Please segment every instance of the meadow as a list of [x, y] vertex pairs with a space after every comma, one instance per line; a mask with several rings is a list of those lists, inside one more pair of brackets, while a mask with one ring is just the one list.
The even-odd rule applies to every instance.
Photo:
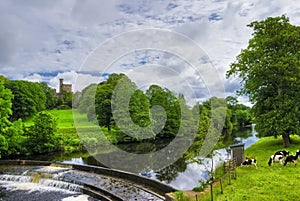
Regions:
[[[93, 122], [88, 122], [87, 119], [86, 114], [82, 114], [75, 110], [68, 109], [70, 110], [47, 110], [47, 112], [52, 114], [56, 118], [57, 122], [57, 134], [60, 135], [62, 145], [64, 153], [71, 153], [80, 151], [84, 151], [85, 149], [82, 144], [82, 140], [86, 142], [86, 145], [94, 146], [96, 143], [100, 143], [101, 139], [97, 136], [99, 136], [96, 132], [99, 131], [99, 127]], [[33, 125], [33, 118], [29, 118], [24, 122], [25, 126], [29, 126]], [[74, 123], [74, 116], [76, 116], [76, 121], [77, 123], [75, 127]], [[86, 133], [86, 135], [78, 135], [78, 130], [81, 133]]]
[[[257, 169], [253, 166], [245, 166], [236, 168], [237, 176], [236, 180], [232, 180], [230, 185], [227, 179], [223, 181], [223, 194], [221, 194], [220, 183], [215, 183], [214, 188], [214, 200], [219, 201], [296, 201], [300, 200], [299, 190], [300, 186], [300, 164], [296, 165], [289, 163], [285, 166], [278, 163], [273, 164], [269, 167], [268, 162], [271, 155], [273, 155], [276, 151], [283, 150], [282, 138], [275, 139], [274, 137], [263, 137], [254, 144], [245, 150], [244, 155], [246, 157], [256, 158], [258, 167]], [[291, 136], [292, 143], [290, 147], [285, 149], [291, 152], [295, 156], [295, 152], [300, 148], [300, 137], [295, 135]], [[209, 189], [206, 189], [204, 193], [198, 193], [198, 200], [205, 201], [210, 201], [211, 199]], [[195, 193], [187, 192], [186, 197], [178, 200], [196, 200]]]

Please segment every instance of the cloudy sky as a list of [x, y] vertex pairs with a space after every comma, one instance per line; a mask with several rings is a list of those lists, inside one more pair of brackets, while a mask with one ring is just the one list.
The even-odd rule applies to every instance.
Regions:
[[[158, 29], [179, 33], [193, 41], [206, 53], [198, 57], [210, 63], [217, 72], [225, 87], [225, 95], [231, 95], [240, 86], [236, 80], [225, 80], [225, 74], [229, 67], [242, 48], [246, 48], [252, 32], [246, 25], [255, 20], [262, 20], [270, 16], [277, 16], [285, 14], [290, 18], [290, 22], [295, 25], [300, 25], [300, 6], [296, 0], [209, 0], [177, 0], [173, 1], [161, 0], [134, 0], [130, 1], [120, 0], [33, 0], [22, 1], [18, 0], [0, 0], [0, 73], [11, 79], [18, 79], [34, 81], [44, 81], [54, 88], [58, 88], [58, 78], [64, 78], [66, 83], [76, 84], [76, 90], [80, 90], [85, 84], [102, 81], [109, 72], [125, 72], [138, 78], [136, 82], [140, 82], [142, 88], [148, 85], [143, 80], [153, 83], [157, 80], [169, 83], [176, 81], [174, 77], [178, 76], [177, 84], [187, 82], [190, 86], [198, 79], [185, 59], [171, 52], [165, 53], [161, 51], [138, 50], [130, 52], [111, 62], [111, 67], [104, 66], [95, 73], [89, 73], [85, 68], [85, 64], [97, 49], [106, 42], [125, 33], [137, 30]], [[194, 83], [193, 90], [199, 100], [205, 93], [205, 84]], [[177, 71], [174, 75], [172, 69], [180, 68], [185, 69]], [[167, 72], [161, 68], [168, 65]], [[142, 38], [138, 41], [147, 41]], [[181, 90], [185, 87], [177, 88]], [[151, 36], [148, 40], [152, 40]]]

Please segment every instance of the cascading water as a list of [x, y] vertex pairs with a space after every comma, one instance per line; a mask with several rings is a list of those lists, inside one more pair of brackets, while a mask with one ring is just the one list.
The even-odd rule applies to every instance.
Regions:
[[39, 184], [45, 186], [58, 188], [63, 189], [70, 191], [77, 192], [81, 192], [82, 186], [75, 184], [70, 183], [62, 181], [47, 179], [40, 179], [38, 183]]
[[19, 175], [11, 175], [3, 174], [5, 175], [0, 175], [0, 181], [11, 182], [19, 182], [23, 183], [32, 182], [33, 180], [33, 178], [29, 176]]
[[[113, 200], [117, 199], [118, 200], [144, 200], [163, 201], [164, 197], [135, 183], [118, 178], [97, 174], [90, 172], [80, 171], [75, 169], [49, 166], [38, 167], [31, 166], [30, 168], [22, 171], [13, 171], [9, 170], [5, 171], [0, 171], [0, 201], [1, 199], [1, 189], [2, 187], [6, 188], [6, 194], [9, 196], [14, 196], [19, 195], [19, 199], [10, 198], [5, 197], [5, 201], [31, 200], [54, 200], [73, 201], [77, 200], [84, 201], [96, 201], [96, 197], [102, 199], [101, 195], [107, 196]], [[28, 199], [24, 199], [24, 191], [26, 196], [28, 196]], [[93, 197], [83, 194], [83, 192], [93, 196]], [[41, 196], [45, 196], [45, 199], [40, 199]], [[36, 196], [34, 199], [30, 196]]]
[[83, 200], [97, 200], [90, 197], [82, 194], [82, 186], [78, 184], [61, 181], [57, 175], [61, 172], [70, 170], [67, 168], [59, 168], [57, 167], [48, 167], [36, 167], [21, 171], [17, 169], [7, 169], [1, 172], [0, 177], [0, 200], [16, 201], [21, 200], [71, 200], [76, 200], [80, 197]]
[[45, 167], [38, 167], [26, 170], [20, 174], [21, 173], [17, 174], [13, 172], [10, 174], [4, 174], [0, 175], [0, 181], [5, 182], [9, 182], [30, 183], [34, 183], [38, 185], [40, 185], [58, 188], [67, 190], [72, 191], [79, 192], [81, 188], [81, 186], [77, 184], [61, 181], [60, 177], [61, 173], [66, 172], [70, 170], [69, 168], [64, 168], [52, 166], [47, 166]]

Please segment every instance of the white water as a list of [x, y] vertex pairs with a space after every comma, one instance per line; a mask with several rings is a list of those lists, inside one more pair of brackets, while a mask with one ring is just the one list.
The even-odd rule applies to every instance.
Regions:
[[15, 188], [21, 187], [21, 190], [25, 188], [29, 190], [30, 189], [37, 189], [50, 187], [53, 188], [64, 190], [75, 192], [80, 192], [82, 188], [82, 186], [75, 184], [57, 180], [40, 178], [36, 183], [33, 183], [34, 177], [35, 176], [23, 176], [27, 174], [27, 172], [25, 172], [21, 175], [11, 175], [3, 174], [5, 175], [0, 175], [0, 181], [1, 185], [7, 185], [11, 187], [15, 186]]
[[89, 196], [87, 195], [75, 195], [77, 196], [72, 196], [65, 198], [62, 199], [62, 201], [89, 201]]
[[39, 185], [41, 185], [45, 186], [58, 188], [68, 190], [68, 191], [79, 192], [81, 191], [82, 186], [75, 184], [70, 183], [62, 181], [47, 179], [40, 179], [38, 182]]
[[13, 182], [19, 182], [21, 183], [32, 182], [33, 178], [33, 177], [28, 176], [16, 175], [0, 175], [0, 181]]

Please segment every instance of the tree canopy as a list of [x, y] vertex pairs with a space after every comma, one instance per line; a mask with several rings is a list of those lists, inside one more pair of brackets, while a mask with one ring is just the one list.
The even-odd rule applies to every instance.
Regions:
[[254, 30], [252, 37], [249, 41], [248, 47], [237, 56], [236, 61], [231, 64], [230, 69], [227, 73], [227, 77], [236, 76], [240, 78], [242, 83], [242, 87], [238, 94], [244, 94], [249, 96], [251, 102], [254, 104], [252, 110], [256, 124], [256, 130], [263, 136], [275, 136], [282, 135], [284, 146], [288, 147], [290, 144], [289, 134], [299, 133], [299, 108], [298, 103], [300, 96], [299, 86], [300, 84], [300, 27], [290, 24], [288, 16], [283, 15], [278, 17], [269, 17], [265, 20], [252, 22], [248, 26]]
[[14, 97], [12, 101], [12, 110], [13, 112], [10, 118], [13, 121], [20, 119], [18, 118], [25, 119], [32, 116], [36, 113], [45, 109], [46, 109], [46, 96], [40, 84], [32, 82], [20, 80], [13, 80], [5, 82], [5, 86], [10, 89]]

